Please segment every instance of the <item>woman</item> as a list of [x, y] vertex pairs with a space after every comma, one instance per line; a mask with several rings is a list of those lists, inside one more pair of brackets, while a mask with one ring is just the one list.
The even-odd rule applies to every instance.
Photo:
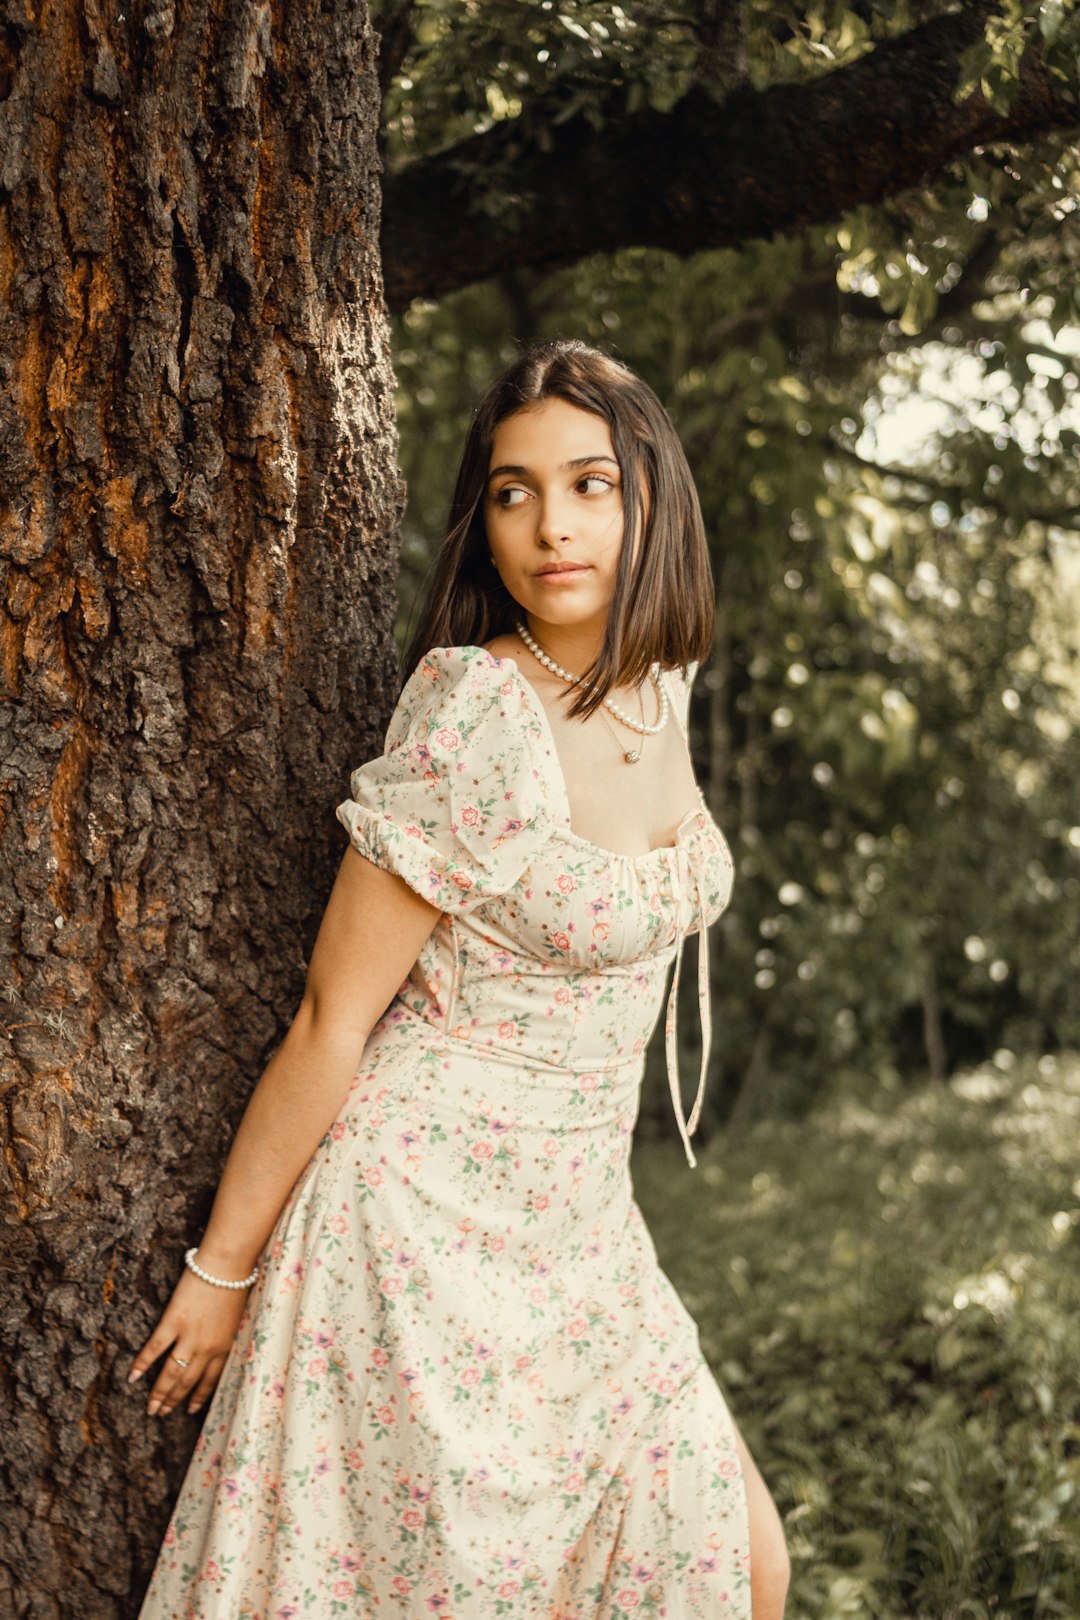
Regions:
[[675, 996], [684, 935], [698, 930], [703, 1082], [709, 1037], [706, 932], [731, 895], [731, 854], [696, 785], [685, 734], [690, 678], [710, 646], [714, 599], [700, 510], [682, 448], [658, 399], [629, 369], [583, 344], [563, 340], [528, 353], [487, 393], [469, 430], [446, 536], [382, 756], [358, 768], [337, 814], [350, 836], [315, 944], [300, 1010], [251, 1099], [230, 1153], [205, 1234], [133, 1370], [140, 1375], [164, 1352], [149, 1410], [211, 1402], [141, 1613], [141, 1620], [401, 1615], [459, 1620], [598, 1620], [633, 1614], [752, 1620], [781, 1620], [789, 1570], [779, 1517], [702, 1355], [695, 1326], [662, 1270], [632, 1193], [628, 1159], [644, 1057], [674, 960], [665, 1034], [673, 1102], [688, 1159], [702, 1092], [685, 1123], [676, 1070]]

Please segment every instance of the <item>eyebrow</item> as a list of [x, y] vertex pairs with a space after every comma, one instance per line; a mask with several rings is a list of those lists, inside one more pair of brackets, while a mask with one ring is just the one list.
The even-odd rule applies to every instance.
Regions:
[[[619, 463], [615, 458], [605, 454], [578, 457], [561, 464], [559, 471], [569, 471], [583, 466], [602, 461], [610, 462], [617, 467]], [[498, 475], [507, 474], [518, 476], [528, 476], [532, 470], [524, 465], [504, 464], [493, 468], [488, 475], [488, 483]]]

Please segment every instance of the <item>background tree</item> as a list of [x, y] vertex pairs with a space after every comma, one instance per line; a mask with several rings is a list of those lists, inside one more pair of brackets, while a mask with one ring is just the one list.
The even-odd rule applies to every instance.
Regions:
[[378, 750], [397, 675], [391, 642], [398, 506], [390, 362], [380, 279], [375, 42], [362, 0], [271, 9], [252, 0], [217, 9], [150, 4], [7, 9], [0, 37], [0, 530], [4, 563], [2, 747], [3, 1093], [6, 1133], [1, 1610], [8, 1617], [102, 1620], [133, 1613], [197, 1428], [192, 1419], [158, 1425], [123, 1381], [205, 1220], [234, 1122], [299, 1001], [307, 952], [341, 851], [332, 816], [352, 762]]
[[[394, 26], [385, 111], [388, 285], [432, 293], [485, 270], [502, 242], [510, 269], [450, 295], [413, 299], [395, 324], [403, 462], [409, 485], [401, 632], [441, 527], [454, 460], [473, 398], [520, 343], [570, 331], [608, 345], [645, 374], [672, 408], [702, 491], [718, 587], [717, 641], [692, 709], [699, 770], [740, 872], [713, 986], [720, 1014], [705, 1125], [805, 1107], [831, 1082], [863, 1084], [876, 1069], [943, 1075], [1000, 1045], [1042, 1052], [1080, 1037], [1075, 908], [1079, 896], [1077, 620], [1068, 608], [1080, 497], [1074, 328], [1080, 309], [1077, 142], [1061, 121], [1080, 124], [1076, 69], [1080, 16], [1073, 8], [812, 7], [555, 8], [399, 6], [379, 10]], [[761, 240], [809, 174], [826, 223]], [[900, 458], [885, 453], [893, 413], [917, 397], [928, 409], [923, 441]], [[560, 230], [572, 215], [578, 247], [669, 240], [680, 253], [627, 244], [550, 273], [535, 268], [571, 256]], [[667, 1106], [655, 1051], [641, 1121], [667, 1133]], [[581, 170], [560, 201], [543, 190], [556, 150]], [[639, 119], [651, 130], [652, 166], [624, 160]], [[713, 199], [682, 214], [684, 166]], [[421, 237], [430, 229], [440, 240], [438, 269], [428, 277]], [[621, 213], [617, 196], [629, 185], [642, 199], [637, 215]], [[450, 208], [469, 215], [461, 263]], [[882, 164], [872, 188], [858, 174], [867, 161]], [[735, 247], [712, 248], [719, 218]], [[888, 188], [913, 171], [920, 184], [890, 195]], [[983, 142], [1006, 127], [1030, 139]], [[588, 154], [567, 135], [588, 127]], [[914, 150], [930, 172], [906, 168]]]

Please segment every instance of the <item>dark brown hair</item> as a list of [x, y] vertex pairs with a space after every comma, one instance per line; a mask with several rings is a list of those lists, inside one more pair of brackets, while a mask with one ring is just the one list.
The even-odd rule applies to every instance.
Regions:
[[[688, 664], [705, 660], [711, 649], [715, 607], [714, 586], [698, 496], [681, 443], [668, 416], [653, 390], [627, 366], [580, 340], [558, 339], [529, 349], [492, 384], [476, 408], [464, 445], [444, 540], [437, 555], [405, 661], [403, 683], [431, 647], [479, 644], [513, 628], [523, 610], [507, 591], [489, 558], [482, 508], [495, 430], [506, 417], [543, 400], [557, 397], [606, 421], [622, 475], [624, 534], [603, 643], [594, 663], [578, 674], [596, 684], [580, 690], [566, 711], [571, 716], [590, 714], [613, 684], [640, 684], [653, 661], [686, 674]], [[642, 542], [636, 564], [632, 564], [636, 535], [642, 523]]]

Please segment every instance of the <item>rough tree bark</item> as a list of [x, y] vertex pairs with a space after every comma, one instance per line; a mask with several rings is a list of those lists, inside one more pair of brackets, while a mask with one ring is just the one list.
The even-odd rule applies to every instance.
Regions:
[[656, 246], [682, 254], [745, 243], [832, 219], [859, 203], [879, 201], [939, 173], [952, 159], [994, 141], [1023, 140], [1080, 126], [1080, 89], [1046, 70], [1037, 44], [1023, 58], [1020, 87], [1007, 117], [991, 108], [978, 90], [957, 105], [953, 96], [963, 52], [982, 34], [990, 0], [977, 0], [923, 23], [810, 83], [736, 89], [721, 103], [697, 87], [666, 114], [649, 108], [627, 116], [614, 104], [599, 129], [582, 113], [554, 126], [516, 117], [387, 175], [384, 187], [383, 259], [388, 301], [396, 311], [416, 297], [432, 298], [514, 268], [553, 269], [624, 246]]
[[129, 1392], [125, 1377], [202, 1229], [227, 1146], [248, 1094], [296, 1009], [310, 943], [344, 845], [333, 815], [352, 765], [378, 748], [396, 684], [392, 626], [399, 498], [387, 329], [378, 255], [378, 89], [366, 0], [199, 0], [176, 10], [168, 0], [59, 0], [48, 8], [7, 0], [0, 30], [0, 671], [0, 859], [2, 1094], [7, 1126], [0, 1613], [23, 1620], [105, 1620], [134, 1614], [201, 1418], [147, 1419], [144, 1384]]

